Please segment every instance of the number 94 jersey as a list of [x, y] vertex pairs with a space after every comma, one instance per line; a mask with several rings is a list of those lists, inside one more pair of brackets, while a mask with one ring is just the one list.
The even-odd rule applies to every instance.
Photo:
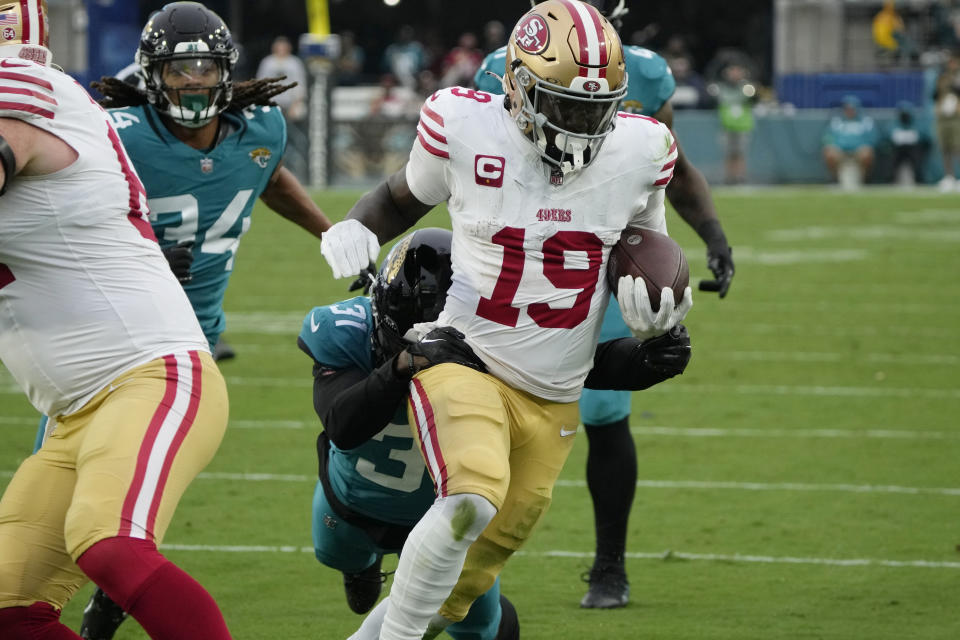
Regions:
[[222, 303], [240, 239], [250, 226], [253, 205], [265, 189], [285, 150], [286, 124], [279, 109], [272, 107], [252, 107], [241, 112], [229, 110], [220, 115], [222, 125], [228, 132], [213, 149], [206, 151], [194, 149], [174, 136], [161, 121], [158, 113], [151, 105], [110, 110], [115, 127], [144, 184], [151, 213], [151, 223], [162, 248], [185, 242], [193, 242], [192, 280], [184, 288], [211, 346], [225, 327]]
[[678, 151], [668, 127], [646, 116], [620, 113], [596, 158], [586, 168], [565, 176], [561, 184], [551, 184], [550, 171], [504, 107], [502, 97], [457, 86], [437, 92], [425, 101], [405, 174], [413, 195], [427, 205], [447, 201], [453, 232], [453, 281], [438, 323], [457, 327], [492, 372], [512, 386], [554, 402], [576, 401], [590, 367], [609, 293], [604, 275], [610, 250], [626, 226], [640, 226], [666, 233], [663, 191], [671, 178]]

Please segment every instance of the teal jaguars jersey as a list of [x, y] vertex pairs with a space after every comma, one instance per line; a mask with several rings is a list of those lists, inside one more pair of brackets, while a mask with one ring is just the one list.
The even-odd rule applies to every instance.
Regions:
[[[338, 499], [359, 513], [373, 519], [399, 525], [414, 525], [432, 504], [435, 497], [433, 485], [410, 429], [404, 403], [399, 406], [391, 423], [370, 440], [354, 449], [343, 451], [331, 443], [328, 464], [328, 473], [331, 486]], [[333, 305], [313, 308], [304, 319], [299, 337], [307, 347], [316, 362], [334, 369], [359, 368], [368, 373], [374, 369], [371, 341], [373, 323], [369, 297], [357, 297]]]
[[192, 280], [184, 288], [211, 348], [225, 327], [223, 300], [241, 237], [250, 227], [252, 209], [282, 158], [286, 143], [286, 123], [279, 109], [272, 107], [253, 107], [241, 112], [231, 111], [221, 114], [222, 126], [229, 127], [227, 134], [218, 145], [208, 152], [197, 150], [178, 140], [163, 124], [155, 108], [146, 106], [110, 110], [114, 124], [147, 192], [151, 223], [162, 248], [185, 242], [193, 242]]
[[[628, 77], [628, 91], [621, 104], [620, 110], [650, 116], [658, 112], [674, 93], [676, 82], [664, 58], [649, 49], [637, 46], [624, 47], [625, 64]], [[505, 72], [506, 46], [487, 55], [474, 77], [474, 83], [477, 89], [490, 93], [503, 94], [503, 89], [499, 79], [485, 72], [489, 70], [501, 77]]]

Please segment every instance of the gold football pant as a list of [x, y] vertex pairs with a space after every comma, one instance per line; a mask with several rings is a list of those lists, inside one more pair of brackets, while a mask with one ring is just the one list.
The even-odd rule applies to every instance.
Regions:
[[553, 486], [572, 447], [579, 418], [577, 402], [560, 403], [544, 400], [511, 387], [496, 377], [454, 364], [441, 364], [422, 371], [412, 380], [409, 414], [411, 424], [439, 496], [469, 493], [483, 496], [498, 508], [498, 513], [470, 549], [460, 579], [439, 613], [455, 622], [465, 617], [472, 602], [490, 588], [510, 555], [522, 546], [546, 511], [551, 501]]
[[224, 380], [209, 354], [193, 351], [159, 358], [122, 374], [77, 412], [57, 419], [56, 428], [37, 453], [24, 460], [0, 501], [0, 608], [46, 602], [60, 609], [87, 580], [75, 562], [92, 544], [107, 538], [123, 536], [145, 539], [160, 543], [185, 488], [212, 458], [222, 439], [227, 424], [228, 402]]

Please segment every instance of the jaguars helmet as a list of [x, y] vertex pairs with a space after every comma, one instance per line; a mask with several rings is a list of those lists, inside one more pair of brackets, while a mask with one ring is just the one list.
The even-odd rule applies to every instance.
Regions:
[[375, 355], [379, 361], [384, 361], [402, 350], [406, 345], [403, 336], [415, 323], [435, 321], [443, 308], [452, 279], [451, 249], [452, 235], [449, 230], [437, 228], [423, 228], [409, 234], [396, 243], [384, 260], [372, 288], [371, 301], [375, 327], [373, 338]]
[[233, 73], [239, 54], [228, 27], [218, 15], [198, 2], [172, 2], [152, 15], [142, 31], [135, 60], [140, 66], [149, 102], [161, 112], [183, 126], [197, 128], [205, 125], [230, 105], [233, 92]]
[[47, 65], [51, 65], [52, 57], [49, 47], [49, 29], [47, 0], [19, 0], [15, 2], [4, 2], [0, 1], [0, 57], [16, 57]]
[[560, 182], [565, 174], [582, 169], [595, 159], [604, 139], [614, 127], [614, 118], [620, 101], [626, 93], [627, 81], [622, 44], [613, 26], [593, 6], [577, 0], [548, 0], [538, 4], [521, 18], [513, 30], [507, 45], [505, 74], [502, 81], [509, 111], [519, 127], [537, 148], [542, 159], [552, 167], [552, 181], [558, 171]]

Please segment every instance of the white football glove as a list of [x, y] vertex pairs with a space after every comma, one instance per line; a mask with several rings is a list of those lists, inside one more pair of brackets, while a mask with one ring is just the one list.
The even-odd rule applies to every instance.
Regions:
[[376, 262], [380, 249], [380, 245], [375, 234], [356, 219], [347, 219], [331, 226], [321, 237], [321, 253], [331, 267], [334, 278], [341, 278], [354, 276], [358, 274], [372, 262]]
[[625, 322], [635, 337], [644, 340], [664, 334], [682, 321], [692, 306], [692, 291], [689, 286], [685, 288], [681, 302], [675, 306], [673, 291], [669, 288], [662, 289], [659, 311], [652, 310], [646, 285], [642, 278], [634, 278], [627, 275], [621, 277], [618, 283], [617, 299]]

